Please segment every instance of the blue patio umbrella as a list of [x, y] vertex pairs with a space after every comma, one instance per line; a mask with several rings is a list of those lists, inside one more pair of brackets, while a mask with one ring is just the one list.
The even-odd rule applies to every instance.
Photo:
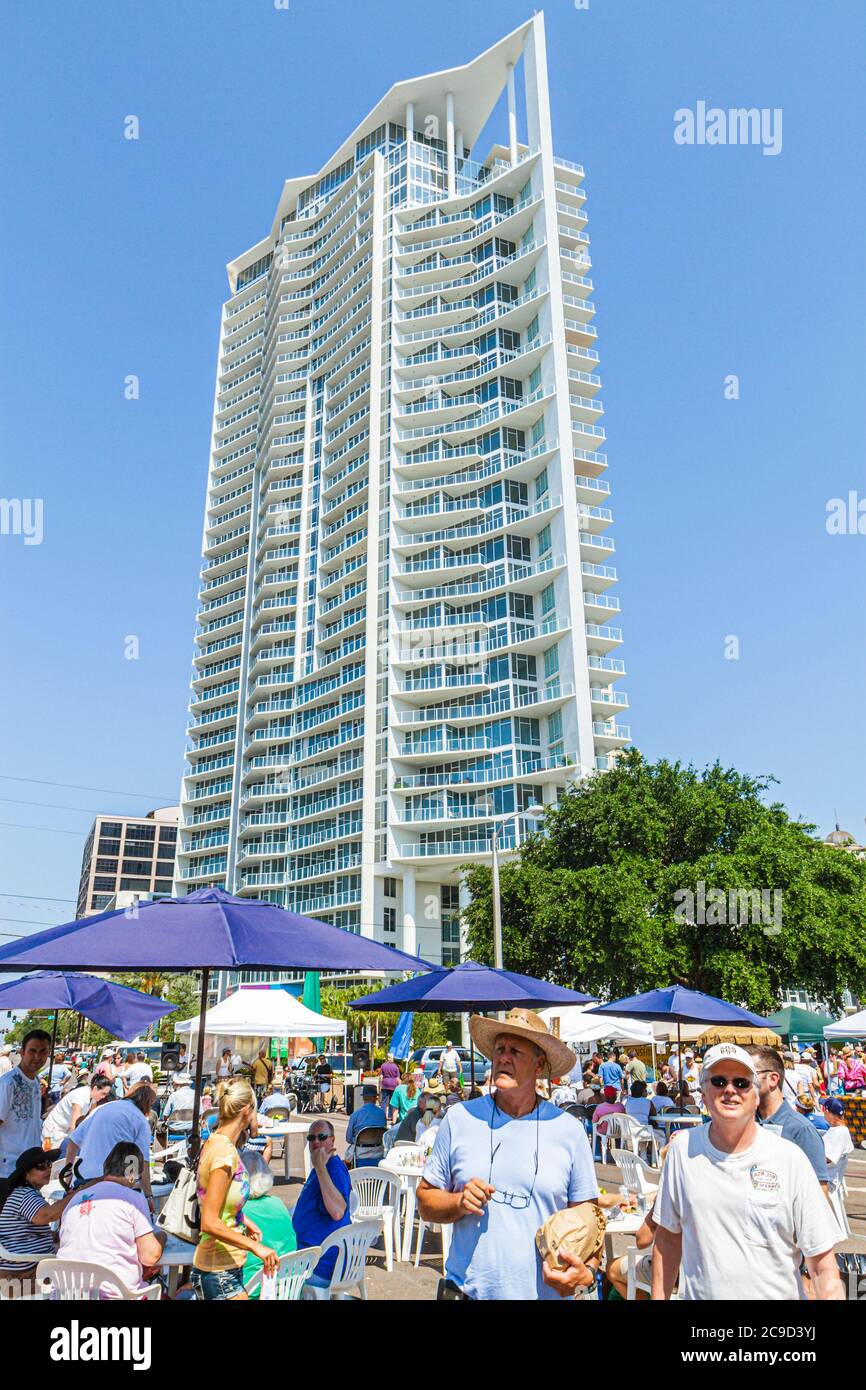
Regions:
[[[575, 1005], [591, 1002], [595, 997], [514, 972], [490, 967], [472, 961], [467, 961], [455, 967], [439, 968], [350, 1002], [350, 1008], [388, 1011], [410, 1007], [418, 1012], [499, 1012], [518, 1007], [534, 1008], [558, 1004]], [[471, 1046], [471, 1072], [474, 1085], [474, 1046]]]
[[54, 1019], [48, 1081], [50, 1089], [59, 1010], [66, 1009], [82, 1014], [117, 1038], [134, 1039], [142, 1030], [177, 1007], [161, 999], [96, 976], [70, 971], [40, 971], [29, 976], [0, 985], [0, 1008], [54, 1011]]
[[577, 1005], [591, 1002], [594, 997], [518, 973], [486, 966], [471, 960], [454, 967], [430, 968], [428, 972], [350, 1002], [351, 1008], [390, 1011], [411, 1006], [416, 1012], [496, 1012], [515, 1007], [541, 1007], [557, 1004]]
[[338, 927], [287, 911], [270, 902], [231, 895], [218, 888], [206, 888], [180, 898], [138, 903], [135, 911], [121, 909], [75, 920], [14, 942], [0, 949], [0, 970], [142, 970], [154, 968], [184, 972], [201, 971], [201, 991], [192, 1133], [198, 1134], [198, 1116], [205, 1033], [204, 1020], [210, 971], [216, 969], [236, 971], [248, 968], [400, 971], [430, 968], [424, 961]]
[[[706, 1023], [733, 1025], [740, 1023], [760, 1027], [770, 1027], [768, 1020], [745, 1009], [704, 993], [679, 986], [671, 986], [631, 996], [586, 1010], [587, 1015], [612, 1014], [620, 1017], [677, 1022], [678, 1053], [681, 1057], [681, 1023]], [[683, 1108], [682, 1091], [680, 1087], [680, 1110]]]

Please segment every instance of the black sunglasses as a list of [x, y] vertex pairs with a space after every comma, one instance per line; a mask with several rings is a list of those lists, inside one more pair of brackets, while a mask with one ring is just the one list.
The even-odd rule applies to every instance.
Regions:
[[713, 1075], [709, 1079], [711, 1085], [720, 1090], [726, 1088], [730, 1083], [737, 1091], [743, 1091], [752, 1087], [752, 1081], [744, 1077], [737, 1077], [729, 1078], [721, 1076]]
[[309, 1134], [307, 1137], [307, 1143], [323, 1142], [332, 1137], [327, 1133], [318, 1133], [316, 1134]]

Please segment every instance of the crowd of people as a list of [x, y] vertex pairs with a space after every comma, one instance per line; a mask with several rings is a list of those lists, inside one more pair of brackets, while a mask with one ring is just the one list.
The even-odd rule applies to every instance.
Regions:
[[[319, 1244], [352, 1220], [350, 1166], [376, 1165], [394, 1143], [415, 1145], [426, 1161], [416, 1197], [424, 1221], [454, 1227], [440, 1300], [571, 1298], [599, 1283], [624, 1295], [628, 1276], [622, 1258], [602, 1262], [601, 1249], [541, 1258], [535, 1237], [557, 1213], [584, 1230], [624, 1199], [600, 1191], [591, 1142], [618, 1113], [657, 1131], [661, 1165], [655, 1198], [636, 1236], [639, 1286], [655, 1299], [776, 1299], [844, 1297], [833, 1250], [841, 1235], [830, 1198], [854, 1146], [845, 1119], [844, 1098], [864, 1073], [862, 1050], [851, 1048], [821, 1063], [813, 1052], [721, 1043], [703, 1052], [673, 1046], [655, 1077], [635, 1049], [595, 1053], [584, 1063], [532, 1013], [514, 1010], [504, 1021], [474, 1016], [469, 1027], [478, 1052], [491, 1060], [483, 1086], [466, 1077], [457, 1048], [444, 1048], [433, 1076], [419, 1066], [403, 1072], [390, 1055], [349, 1118], [342, 1156], [327, 1104], [333, 1076], [324, 1056], [316, 1064], [318, 1106], [308, 1131], [309, 1173], [292, 1211], [274, 1194], [268, 1117], [287, 1107], [264, 1048], [245, 1076], [229, 1050], [200, 1098], [203, 1142], [196, 1177], [201, 1226], [188, 1280], [176, 1296], [245, 1301], [254, 1274], [273, 1275], [283, 1254]], [[78, 1059], [55, 1058], [50, 1098], [44, 1083], [52, 1039], [39, 1029], [30, 1031], [0, 1073], [0, 1279], [32, 1280], [39, 1260], [52, 1257], [100, 1264], [133, 1295], [159, 1276], [164, 1237], [156, 1226], [150, 1170], [155, 1134], [190, 1133], [195, 1094], [190, 1074], [180, 1070], [160, 1099], [145, 1055], [118, 1053], [84, 1072]], [[696, 1118], [691, 1128], [669, 1136], [658, 1121], [673, 1110]], [[310, 1282], [324, 1288], [333, 1274], [333, 1249], [319, 1259]], [[54, 1173], [62, 1184], [45, 1194]]]

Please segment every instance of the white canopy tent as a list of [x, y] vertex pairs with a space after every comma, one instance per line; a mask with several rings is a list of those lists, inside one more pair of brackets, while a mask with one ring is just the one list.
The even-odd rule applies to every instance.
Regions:
[[580, 1048], [580, 1044], [591, 1044], [603, 1039], [652, 1045], [654, 1038], [652, 1025], [638, 1020], [599, 1015], [591, 1016], [585, 1015], [584, 1011], [589, 1005], [577, 1005], [562, 1007], [553, 1007], [540, 1011], [540, 1015], [549, 1026], [556, 1017], [559, 1021], [559, 1036], [563, 1042]]
[[[215, 1062], [223, 1047], [232, 1045], [246, 1061], [252, 1060], [269, 1038], [322, 1037], [342, 1037], [344, 1054], [347, 1025], [345, 1021], [320, 1015], [307, 1008], [284, 988], [242, 987], [209, 1010], [205, 1016], [206, 1056]], [[190, 1049], [195, 1050], [193, 1039], [198, 1034], [198, 1017], [178, 1023], [176, 1030], [179, 1034], [191, 1036]]]
[[825, 1027], [823, 1031], [825, 1039], [829, 1041], [848, 1038], [866, 1038], [866, 1008], [857, 1013], [840, 1018], [832, 1024]]

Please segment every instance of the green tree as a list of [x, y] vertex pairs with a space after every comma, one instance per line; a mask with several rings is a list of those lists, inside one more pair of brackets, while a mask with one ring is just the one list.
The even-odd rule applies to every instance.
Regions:
[[[700, 772], [675, 762], [646, 763], [636, 749], [628, 751], [613, 770], [586, 781], [545, 812], [543, 831], [529, 837], [518, 857], [500, 870], [504, 960], [509, 968], [611, 998], [679, 982], [765, 1013], [778, 1006], [784, 989], [796, 983], [839, 1010], [843, 989], [866, 993], [866, 865], [812, 837], [813, 826], [791, 820], [783, 806], [763, 800], [771, 778], [754, 778], [716, 764]], [[490, 868], [473, 864], [466, 870], [472, 899], [466, 916], [471, 957], [493, 962]], [[768, 911], [769, 921], [755, 911], [759, 904]]]

